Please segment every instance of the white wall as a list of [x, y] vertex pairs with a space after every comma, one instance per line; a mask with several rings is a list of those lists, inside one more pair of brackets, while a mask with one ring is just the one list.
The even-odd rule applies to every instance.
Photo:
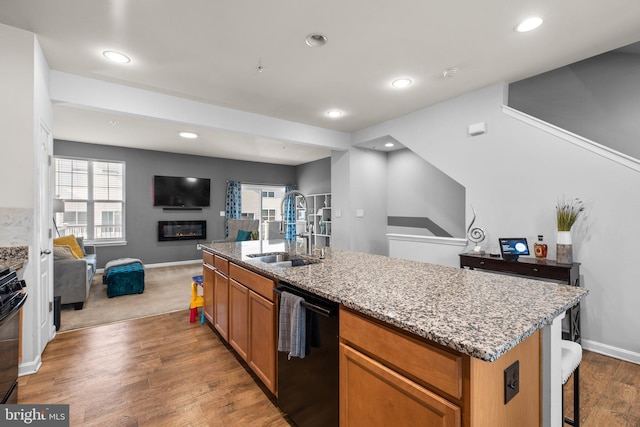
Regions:
[[0, 180], [3, 184], [0, 200], [0, 206], [15, 208], [33, 208], [34, 198], [34, 174], [23, 174], [25, 169], [33, 170], [34, 156], [33, 104], [34, 96], [34, 75], [33, 34], [0, 24], [0, 51], [2, 55], [0, 61], [0, 84], [2, 96], [0, 96], [0, 128], [2, 132], [1, 140], [4, 156], [11, 154], [11, 160], [5, 159], [0, 170]]
[[[386, 235], [387, 225], [387, 185], [386, 181], [387, 173], [387, 164], [386, 153], [353, 147], [347, 152], [332, 152], [332, 246], [356, 251], [386, 255], [388, 254]], [[364, 216], [358, 216], [359, 210]]]
[[351, 210], [351, 205], [349, 197], [350, 180], [350, 151], [339, 151], [333, 150], [331, 157], [331, 178], [332, 200], [332, 229], [331, 246], [336, 248], [345, 249], [350, 249], [350, 230], [352, 217], [348, 214]]
[[[0, 69], [0, 111], [0, 127], [3, 131], [2, 146], [4, 153], [8, 156], [0, 169], [0, 178], [3, 182], [0, 209], [1, 224], [0, 231], [0, 246], [29, 245], [29, 261], [19, 273], [26, 282], [29, 296], [23, 309], [21, 373], [36, 371], [40, 365], [40, 356], [43, 349], [39, 324], [52, 324], [52, 313], [40, 308], [49, 302], [40, 302], [43, 287], [51, 287], [51, 283], [40, 283], [39, 277], [38, 256], [40, 249], [38, 220], [39, 216], [38, 193], [36, 186], [37, 170], [37, 137], [41, 121], [51, 127], [52, 111], [48, 93], [48, 66], [34, 34], [0, 24], [0, 50], [3, 54]], [[43, 341], [48, 341], [49, 335]]]
[[[573, 230], [574, 257], [581, 265], [583, 285], [591, 291], [582, 305], [583, 346], [640, 363], [640, 342], [637, 338], [640, 325], [637, 306], [640, 296], [636, 269], [632, 259], [636, 247], [635, 238], [640, 233], [640, 198], [635, 189], [640, 188], [640, 173], [504, 114], [500, 108], [506, 98], [506, 85], [495, 85], [354, 133], [353, 144], [383, 135], [390, 135], [466, 187], [467, 205], [467, 223], [471, 218], [470, 204], [479, 212], [476, 225], [484, 227], [488, 233], [487, 245], [493, 245], [498, 236], [526, 236], [532, 242], [538, 234], [543, 234], [550, 245], [550, 258], [555, 258], [555, 231], [554, 208], [558, 199], [564, 196], [582, 198], [588, 206], [584, 221]], [[481, 121], [488, 122], [488, 133], [478, 137], [467, 137], [467, 125]]]

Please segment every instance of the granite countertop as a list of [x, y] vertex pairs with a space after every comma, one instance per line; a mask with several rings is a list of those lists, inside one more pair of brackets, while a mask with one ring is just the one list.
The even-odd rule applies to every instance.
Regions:
[[29, 255], [28, 246], [10, 246], [6, 247], [0, 247], [0, 270], [5, 270], [3, 269], [9, 268], [12, 270], [16, 270], [22, 267], [28, 260]]
[[250, 254], [293, 251], [285, 241], [247, 241], [204, 244], [203, 248], [260, 273], [301, 288], [360, 312], [473, 357], [487, 361], [495, 360], [581, 300], [589, 291], [583, 288], [481, 271], [455, 268], [357, 252], [328, 248], [326, 258], [319, 263], [294, 267], [276, 267], [251, 258]]

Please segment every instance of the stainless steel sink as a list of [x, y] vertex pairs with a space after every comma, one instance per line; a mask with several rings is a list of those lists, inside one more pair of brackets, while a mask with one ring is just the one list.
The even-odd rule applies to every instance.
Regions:
[[253, 259], [276, 266], [283, 267], [292, 267], [313, 264], [320, 262], [319, 260], [307, 257], [303, 257], [298, 255], [294, 255], [284, 252], [280, 253], [275, 253], [253, 254], [247, 256]]
[[273, 263], [285, 261], [290, 261], [291, 257], [289, 253], [274, 253], [272, 254], [265, 254], [249, 255], [249, 256], [262, 262], [269, 263]]

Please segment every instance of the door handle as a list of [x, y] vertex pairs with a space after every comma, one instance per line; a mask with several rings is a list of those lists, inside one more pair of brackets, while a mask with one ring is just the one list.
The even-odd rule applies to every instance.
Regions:
[[51, 250], [47, 249], [40, 251], [40, 255], [49, 255], [53, 252]]

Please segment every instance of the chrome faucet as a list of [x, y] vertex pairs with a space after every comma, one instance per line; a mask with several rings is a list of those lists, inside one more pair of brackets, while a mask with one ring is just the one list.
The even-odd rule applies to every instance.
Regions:
[[[305, 227], [306, 235], [301, 232], [301, 233], [296, 236], [306, 239], [306, 251], [307, 255], [313, 255], [313, 242], [312, 238], [313, 230], [313, 224], [309, 221], [310, 215], [307, 211], [305, 221]], [[281, 235], [285, 233], [284, 205], [286, 199], [289, 195], [298, 196], [302, 197], [305, 204], [305, 208], [308, 208], [307, 198], [304, 194], [297, 190], [292, 190], [285, 193], [282, 200], [281, 205], [281, 214], [282, 218], [280, 230]], [[294, 204], [294, 210], [295, 208], [295, 202]]]

